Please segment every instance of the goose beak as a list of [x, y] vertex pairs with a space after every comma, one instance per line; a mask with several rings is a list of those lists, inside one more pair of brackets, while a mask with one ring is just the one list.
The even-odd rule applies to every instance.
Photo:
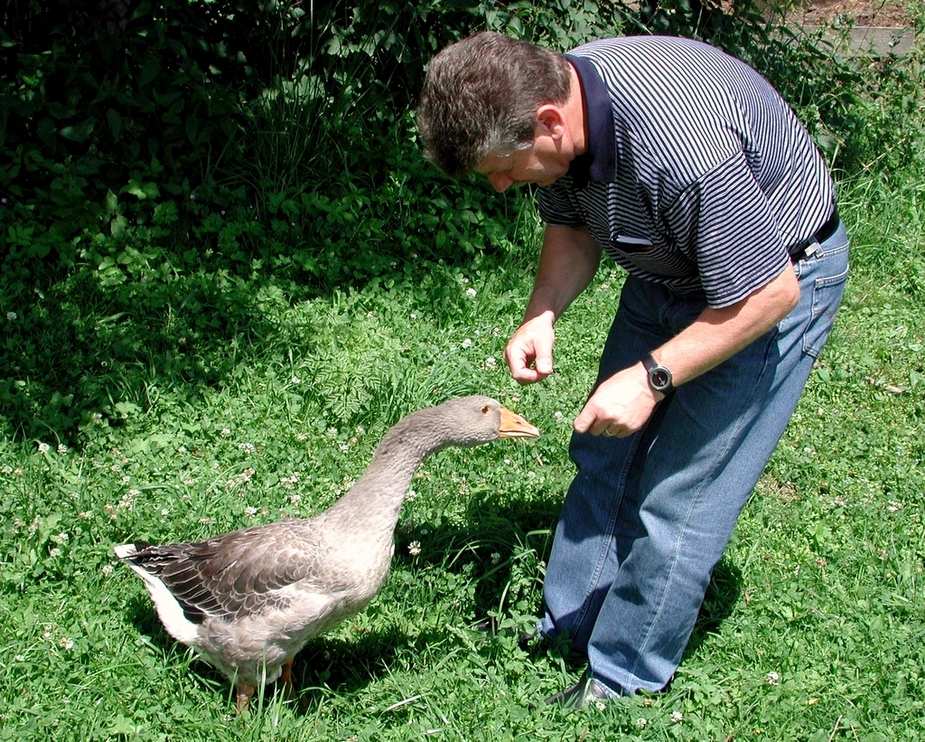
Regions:
[[521, 416], [502, 406], [500, 410], [499, 438], [535, 438], [540, 435], [540, 431]]

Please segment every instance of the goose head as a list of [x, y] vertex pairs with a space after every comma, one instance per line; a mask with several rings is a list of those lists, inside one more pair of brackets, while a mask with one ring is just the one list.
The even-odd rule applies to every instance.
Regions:
[[441, 431], [458, 446], [473, 446], [489, 442], [501, 438], [537, 438], [540, 433], [538, 429], [522, 417], [502, 405], [497, 400], [484, 396], [476, 395], [452, 399], [432, 409], [436, 415], [435, 421], [445, 430]]

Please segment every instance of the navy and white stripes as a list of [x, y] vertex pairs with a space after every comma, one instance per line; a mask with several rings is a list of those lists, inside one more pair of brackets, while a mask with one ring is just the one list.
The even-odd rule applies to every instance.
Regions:
[[633, 274], [682, 294], [703, 294], [711, 307], [723, 307], [737, 302], [778, 275], [789, 261], [789, 248], [810, 237], [828, 218], [834, 205], [834, 189], [828, 170], [809, 136], [786, 103], [765, 79], [745, 64], [715, 48], [695, 41], [668, 37], [626, 37], [592, 42], [568, 54], [579, 75], [587, 106], [590, 154], [550, 187], [540, 189], [539, 210], [546, 223], [585, 226], [611, 257]]

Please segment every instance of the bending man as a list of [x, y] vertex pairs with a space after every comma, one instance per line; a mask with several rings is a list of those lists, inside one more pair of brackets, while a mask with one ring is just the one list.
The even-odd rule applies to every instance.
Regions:
[[573, 705], [664, 687], [675, 671], [694, 626], [714, 566], [721, 556], [738, 516], [782, 434], [831, 327], [848, 271], [848, 239], [835, 210], [833, 181], [811, 138], [773, 87], [749, 66], [711, 46], [681, 38], [631, 37], [595, 41], [562, 55], [494, 33], [481, 33], [444, 49], [430, 64], [417, 116], [428, 157], [450, 174], [478, 171], [499, 192], [518, 182], [538, 184], [538, 207], [546, 226], [535, 284], [522, 321], [506, 347], [506, 360], [513, 378], [522, 383], [538, 382], [553, 372], [554, 322], [591, 280], [604, 252], [628, 272], [590, 396], [574, 422], [570, 454], [577, 467], [556, 530], [544, 588], [543, 636], [567, 635], [576, 651], [587, 654], [588, 671], [581, 681], [550, 699]]

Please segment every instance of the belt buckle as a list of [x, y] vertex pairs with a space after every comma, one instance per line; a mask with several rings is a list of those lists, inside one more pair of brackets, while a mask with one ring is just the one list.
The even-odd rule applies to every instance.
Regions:
[[803, 257], [809, 258], [815, 256], [821, 249], [821, 245], [818, 240], [814, 240], [805, 248]]

